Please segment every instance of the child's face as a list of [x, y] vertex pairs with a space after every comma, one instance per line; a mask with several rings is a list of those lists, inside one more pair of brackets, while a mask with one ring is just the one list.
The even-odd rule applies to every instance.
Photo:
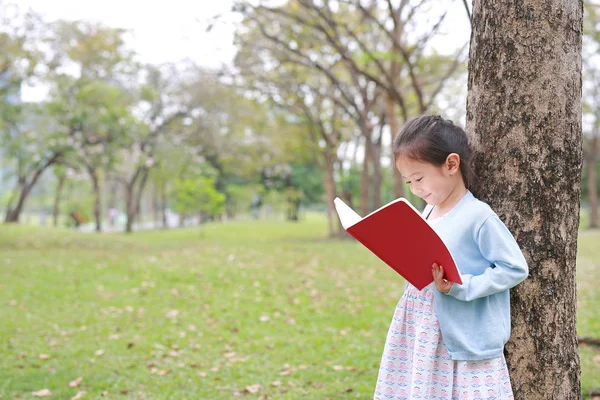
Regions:
[[449, 197], [456, 188], [458, 183], [457, 176], [457, 170], [460, 177], [458, 166], [448, 162], [440, 166], [415, 160], [405, 156], [399, 156], [396, 161], [396, 165], [403, 178], [408, 184], [412, 193], [418, 196], [431, 205], [442, 205]]

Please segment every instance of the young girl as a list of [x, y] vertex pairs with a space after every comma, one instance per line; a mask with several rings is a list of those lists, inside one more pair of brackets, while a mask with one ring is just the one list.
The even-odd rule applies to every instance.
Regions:
[[374, 399], [512, 399], [513, 395], [503, 349], [510, 335], [510, 313], [509, 290], [527, 277], [528, 267], [523, 255], [511, 233], [488, 205], [476, 199], [468, 189], [472, 179], [469, 163], [469, 148], [467, 136], [461, 128], [438, 116], [421, 116], [407, 122], [393, 142], [396, 165], [413, 193], [426, 201], [424, 216], [443, 240], [454, 257], [463, 281], [461, 285], [443, 279], [443, 266], [432, 265], [434, 282], [420, 291], [409, 283], [397, 306], [388, 334], [382, 357]]

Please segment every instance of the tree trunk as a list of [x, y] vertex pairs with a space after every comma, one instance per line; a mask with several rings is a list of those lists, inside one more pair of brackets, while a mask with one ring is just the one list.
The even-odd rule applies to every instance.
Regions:
[[335, 221], [338, 220], [336, 210], [335, 212], [334, 200], [336, 196], [336, 192], [334, 175], [335, 155], [324, 149], [323, 178], [326, 197], [329, 237], [335, 237], [337, 234]]
[[30, 181], [27, 181], [27, 177], [23, 176], [19, 178], [18, 189], [19, 187], [19, 196], [17, 204], [13, 209], [12, 205], [12, 197], [8, 204], [5, 220], [6, 223], [18, 223], [22, 211], [26, 200], [28, 197], [32, 189], [45, 170], [57, 162], [62, 155], [63, 154], [59, 152], [53, 154], [45, 163], [37, 166], [31, 173], [31, 177]]
[[160, 212], [161, 210], [160, 205], [160, 201], [159, 188], [158, 187], [154, 182], [153, 187], [152, 205], [153, 211], [153, 228], [157, 228], [160, 224]]
[[161, 201], [162, 223], [162, 228], [166, 230], [169, 226], [168, 227], [167, 210], [167, 196], [166, 185], [162, 184], [164, 185], [161, 188]]
[[18, 186], [18, 200], [16, 206], [12, 208], [12, 201], [10, 202], [6, 212], [5, 221], [7, 223], [18, 223], [20, 218], [21, 213], [23, 209], [25, 202], [29, 195], [33, 186], [33, 183], [29, 183], [22, 181]]
[[58, 226], [58, 219], [60, 212], [60, 205], [62, 194], [63, 189], [67, 178], [66, 175], [61, 175], [59, 178], [58, 184], [57, 186], [53, 209], [53, 226]]
[[581, 188], [580, 184], [582, 153], [581, 128], [581, 76], [582, 0], [566, 0], [559, 2], [532, 0], [505, 2], [494, 0], [474, 1], [472, 32], [469, 63], [469, 89], [467, 111], [467, 129], [475, 148], [475, 171], [479, 180], [472, 191], [492, 206], [514, 234], [530, 265], [530, 277], [511, 291], [512, 335], [506, 349], [515, 399], [580, 399], [580, 369], [576, 333], [576, 290], [575, 271]]
[[138, 169], [126, 187], [126, 209], [127, 211], [126, 232], [129, 233], [133, 232], [133, 224], [135, 219], [139, 216], [141, 199], [148, 175], [148, 168], [143, 167]]
[[404, 193], [401, 174], [396, 167], [393, 161], [393, 142], [395, 137], [399, 131], [398, 120], [395, 109], [395, 104], [393, 100], [388, 93], [386, 96], [386, 119], [388, 123], [390, 130], [391, 144], [392, 150], [391, 155], [392, 159], [393, 181], [394, 198], [404, 197]]
[[[373, 156], [372, 160], [373, 168], [372, 188], [373, 194], [373, 209], [376, 210], [382, 206], [382, 192], [381, 194], [382, 176], [381, 160], [382, 150], [383, 124], [380, 131], [378, 139], [373, 145]], [[395, 166], [394, 164], [393, 169], [396, 170]]]
[[361, 196], [360, 202], [361, 208], [361, 215], [366, 216], [369, 212], [370, 205], [369, 198], [369, 189], [371, 185], [370, 175], [369, 168], [372, 163], [373, 153], [373, 146], [371, 141], [369, 135], [363, 132], [364, 140], [365, 138], [364, 149], [364, 158], [362, 167], [361, 180], [361, 186], [360, 190]]
[[588, 202], [590, 213], [589, 228], [591, 229], [598, 228], [598, 197], [597, 178], [598, 146], [598, 136], [594, 136], [589, 139], [588, 157], [587, 161], [588, 175]]
[[100, 184], [97, 172], [94, 168], [88, 166], [87, 169], [91, 179], [92, 180], [92, 184], [94, 196], [94, 207], [93, 212], [95, 220], [95, 229], [98, 233], [102, 232], [101, 209], [101, 191]]

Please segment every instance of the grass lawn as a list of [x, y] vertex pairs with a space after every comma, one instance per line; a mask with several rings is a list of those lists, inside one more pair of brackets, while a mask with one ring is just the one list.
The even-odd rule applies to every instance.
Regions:
[[[0, 326], [0, 393], [3, 399], [34, 399], [33, 393], [47, 388], [55, 399], [228, 399], [238, 396], [250, 399], [367, 399], [372, 397], [381, 352], [392, 313], [405, 285], [397, 275], [354, 241], [326, 241], [323, 219], [312, 216], [297, 225], [280, 222], [244, 222], [208, 225], [201, 228], [136, 233], [130, 236], [119, 234], [77, 234], [66, 230], [0, 225], [0, 304], [3, 320]], [[600, 233], [581, 232], [579, 248], [579, 335], [600, 337], [600, 293], [595, 287], [600, 278]], [[600, 386], [600, 348], [581, 347], [584, 391]]]

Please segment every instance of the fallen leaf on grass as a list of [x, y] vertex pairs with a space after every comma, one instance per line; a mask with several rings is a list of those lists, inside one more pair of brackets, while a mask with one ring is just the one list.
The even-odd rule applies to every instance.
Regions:
[[84, 391], [79, 391], [75, 396], [71, 397], [71, 399], [69, 400], [79, 400], [83, 398], [83, 396], [87, 393]]
[[77, 387], [82, 383], [83, 379], [82, 377], [78, 377], [78, 378], [70, 382], [69, 383], [69, 387]]
[[39, 356], [40, 360], [47, 360], [51, 358], [51, 356], [46, 354], [40, 354]]
[[266, 322], [270, 320], [270, 317], [265, 315], [263, 315], [258, 319], [262, 322]]
[[282, 385], [281, 384], [281, 382], [279, 381], [275, 381], [270, 384], [275, 387]]
[[48, 389], [43, 389], [35, 392], [31, 392], [34, 397], [47, 397], [52, 395], [52, 392]]
[[244, 391], [248, 393], [256, 393], [260, 390], [261, 386], [260, 384], [252, 384], [254, 385], [246, 386]]
[[165, 314], [166, 318], [172, 319], [177, 317], [181, 313], [177, 310], [171, 310]]
[[100, 349], [96, 351], [95, 354], [96, 356], [100, 356], [104, 354], [104, 350], [102, 349]]
[[284, 364], [282, 371], [280, 373], [281, 376], [285, 376], [289, 375], [294, 372], [295, 372], [295, 369], [293, 368], [288, 364]]
[[160, 370], [158, 373], [159, 376], [166, 376], [170, 371], [167, 369], [163, 370]]
[[206, 377], [207, 375], [207, 373], [203, 372], [198, 372], [198, 375], [201, 377]]
[[332, 368], [337, 371], [343, 370], [345, 368], [342, 366], [338, 365], [334, 365]]

